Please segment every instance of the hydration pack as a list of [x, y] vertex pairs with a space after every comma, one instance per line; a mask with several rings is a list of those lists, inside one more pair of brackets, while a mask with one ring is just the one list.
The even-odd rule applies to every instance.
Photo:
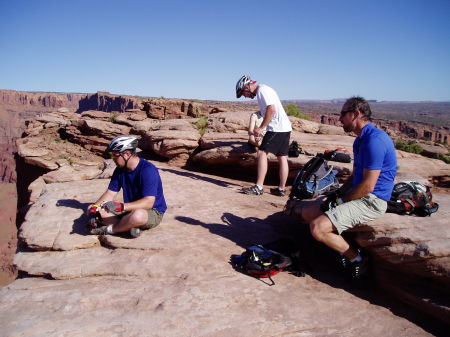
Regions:
[[388, 201], [388, 205], [387, 212], [405, 215], [429, 216], [433, 213], [437, 212], [439, 205], [432, 201], [432, 195], [429, 187], [414, 181], [407, 182], [402, 182], [395, 184], [390, 201]]
[[337, 171], [333, 170], [333, 166], [329, 166], [326, 160], [324, 159], [322, 154], [317, 154], [316, 156], [307, 162], [297, 175], [293, 182], [291, 192], [289, 196], [290, 199], [296, 198], [299, 199], [309, 199], [339, 189], [339, 183], [336, 177]]
[[258, 278], [269, 278], [274, 285], [274, 283], [271, 277], [291, 265], [291, 259], [288, 257], [282, 254], [266, 248], [262, 245], [254, 245], [246, 248], [245, 252], [240, 255], [232, 255], [231, 260], [231, 264], [236, 268], [241, 270], [251, 276]]
[[346, 149], [340, 147], [334, 150], [325, 150], [324, 153], [324, 158], [331, 161], [341, 162], [346, 163], [350, 163], [351, 161], [351, 157], [349, 153]]
[[301, 148], [298, 143], [297, 141], [292, 141], [289, 147], [288, 152], [288, 157], [298, 157], [301, 152]]

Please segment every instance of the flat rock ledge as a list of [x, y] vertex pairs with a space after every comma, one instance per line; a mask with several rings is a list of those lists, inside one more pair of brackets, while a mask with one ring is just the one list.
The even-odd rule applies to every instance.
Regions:
[[[319, 268], [320, 272], [298, 278], [286, 272], [276, 275], [272, 286], [234, 270], [229, 263], [231, 254], [240, 254], [246, 246], [275, 239], [303, 226], [297, 219], [281, 214], [286, 200], [266, 193], [261, 196], [249, 196], [239, 193], [242, 183], [235, 180], [185, 170], [156, 162], [160, 170], [169, 207], [161, 225], [135, 239], [117, 236], [88, 236], [84, 227], [87, 220], [83, 210], [107, 187], [107, 179], [46, 184], [38, 199], [31, 207], [20, 230], [23, 247], [16, 255], [14, 261], [23, 276], [0, 290], [0, 324], [4, 336], [301, 336], [431, 336], [430, 331], [396, 313], [389, 301], [385, 303], [379, 291], [375, 293], [352, 289], [332, 268]], [[379, 287], [410, 303], [424, 303], [422, 309], [448, 323], [449, 261], [449, 231], [448, 224], [450, 201], [449, 196], [437, 194], [436, 199], [441, 205], [440, 211], [429, 218], [404, 217], [387, 215], [368, 226], [361, 226], [351, 234], [372, 256]], [[419, 294], [417, 285], [423, 288]]]

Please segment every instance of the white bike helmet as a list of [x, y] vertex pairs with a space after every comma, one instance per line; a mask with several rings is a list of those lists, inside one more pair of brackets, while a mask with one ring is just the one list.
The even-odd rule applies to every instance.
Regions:
[[121, 153], [127, 151], [134, 153], [136, 150], [138, 144], [138, 140], [137, 137], [131, 136], [119, 136], [114, 138], [108, 146], [105, 152], [117, 152]]
[[243, 75], [238, 81], [236, 85], [236, 94], [237, 98], [240, 98], [242, 95], [243, 90], [246, 85], [253, 82], [248, 75]]

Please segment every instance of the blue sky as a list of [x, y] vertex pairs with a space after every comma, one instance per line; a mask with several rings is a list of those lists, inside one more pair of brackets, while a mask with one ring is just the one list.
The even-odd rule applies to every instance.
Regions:
[[274, 88], [282, 99], [320, 99], [343, 98], [358, 94], [370, 99], [387, 100], [450, 100], [450, 0], [291, 0], [196, 1], [152, 0], [39, 0], [0, 0], [0, 88], [29, 91], [73, 92], [92, 93], [98, 91], [108, 91], [115, 94], [202, 99], [235, 100], [234, 84], [243, 73]]

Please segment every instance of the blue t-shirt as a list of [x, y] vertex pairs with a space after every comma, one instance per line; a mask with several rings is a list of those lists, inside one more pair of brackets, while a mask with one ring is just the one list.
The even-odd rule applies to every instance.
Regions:
[[116, 168], [111, 179], [108, 189], [118, 193], [122, 187], [123, 191], [124, 203], [135, 201], [147, 196], [154, 196], [155, 200], [153, 208], [163, 213], [166, 211], [167, 207], [164, 196], [162, 182], [157, 168], [151, 163], [141, 158], [140, 159], [138, 166], [131, 172], [124, 168]]
[[382, 130], [377, 128], [369, 122], [362, 130], [361, 134], [355, 140], [353, 145], [354, 159], [353, 182], [353, 187], [363, 180], [363, 169], [381, 170], [380, 175], [376, 183], [373, 194], [382, 199], [388, 201], [391, 197], [395, 178], [397, 171], [397, 166], [396, 151], [392, 140], [387, 133]]

